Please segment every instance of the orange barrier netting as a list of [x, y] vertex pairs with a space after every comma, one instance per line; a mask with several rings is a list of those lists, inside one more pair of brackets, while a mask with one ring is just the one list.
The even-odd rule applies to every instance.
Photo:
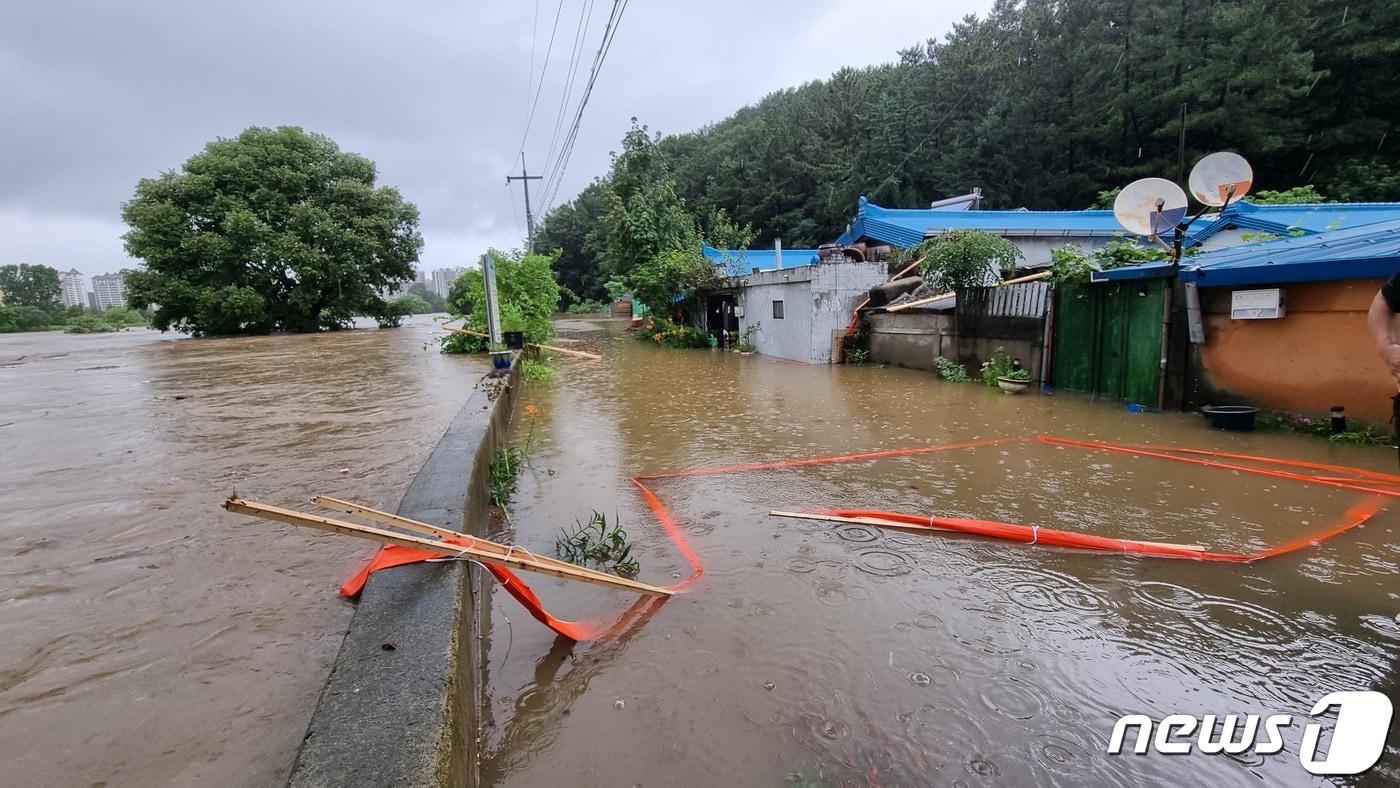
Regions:
[[[1023, 543], [1113, 552], [1138, 556], [1243, 563], [1285, 554], [1316, 544], [1365, 523], [1383, 507], [1386, 497], [1400, 497], [1400, 491], [1377, 487], [1400, 484], [1400, 476], [1336, 465], [1188, 448], [1157, 446], [1129, 446], [1041, 435], [1031, 438], [1019, 437], [978, 440], [916, 448], [888, 450], [638, 475], [631, 480], [665, 532], [692, 568], [692, 575], [667, 588], [679, 593], [698, 581], [705, 569], [673, 515], [647, 483], [658, 480], [863, 461], [1034, 441], [1049, 445], [1115, 452], [1219, 468], [1363, 492], [1368, 495], [1346, 511], [1336, 527], [1274, 547], [1249, 553], [1219, 553], [1182, 546], [1107, 537], [994, 521], [930, 516], [859, 509], [827, 509], [815, 511], [838, 516], [876, 517], [917, 526], [938, 528]], [[642, 598], [618, 616], [571, 622], [551, 616], [528, 584], [508, 568], [486, 564], [486, 568], [533, 617], [557, 633], [574, 640], [591, 640], [656, 611], [666, 601], [666, 597]], [[370, 573], [389, 567], [443, 558], [439, 554], [393, 545], [382, 548], [372, 561], [344, 584], [340, 594], [353, 597], [361, 591]], [[1335, 475], [1323, 476], [1292, 472], [1281, 467], [1324, 471]], [[1281, 466], [1270, 469], [1221, 461], [1222, 459]]]

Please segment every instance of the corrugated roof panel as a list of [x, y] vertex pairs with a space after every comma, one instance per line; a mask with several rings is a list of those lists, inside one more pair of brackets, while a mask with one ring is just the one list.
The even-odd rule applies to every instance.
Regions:
[[754, 268], [764, 270], [787, 269], [809, 265], [818, 262], [818, 252], [814, 249], [783, 249], [780, 267], [776, 250], [771, 248], [739, 250], [721, 250], [703, 244], [702, 251], [706, 257], [725, 266], [734, 274], [747, 274]]
[[[1223, 286], [1388, 277], [1400, 270], [1400, 218], [1366, 224], [1308, 235], [1255, 243], [1208, 252], [1186, 260], [1180, 268], [1179, 278], [1183, 281], [1195, 281], [1201, 286]], [[1109, 271], [1095, 276], [1096, 282], [1140, 278], [1149, 271], [1159, 275], [1169, 270], [1161, 263]]]
[[836, 240], [837, 244], [846, 245], [867, 237], [905, 248], [916, 245], [926, 237], [957, 229], [979, 229], [1005, 236], [1039, 236], [1064, 237], [1109, 236], [1126, 233], [1109, 210], [1059, 211], [995, 210], [955, 211], [936, 209], [900, 209], [877, 206], [862, 196], [856, 219], [849, 230]]

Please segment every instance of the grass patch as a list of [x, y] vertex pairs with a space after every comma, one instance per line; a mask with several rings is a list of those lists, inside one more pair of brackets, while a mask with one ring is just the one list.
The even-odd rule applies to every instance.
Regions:
[[526, 381], [536, 382], [555, 379], [557, 372], [556, 368], [545, 360], [526, 357], [521, 362], [521, 374]]
[[631, 545], [627, 534], [615, 520], [610, 524], [605, 515], [595, 510], [587, 522], [577, 522], [573, 531], [562, 531], [556, 542], [556, 553], [562, 559], [574, 564], [585, 566], [591, 563], [627, 577], [635, 576], [640, 570], [639, 562], [631, 554]]

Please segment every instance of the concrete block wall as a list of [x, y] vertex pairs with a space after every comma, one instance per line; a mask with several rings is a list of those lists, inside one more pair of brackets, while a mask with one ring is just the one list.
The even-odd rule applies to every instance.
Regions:
[[[832, 332], [847, 328], [853, 310], [866, 296], [870, 288], [885, 281], [887, 276], [885, 263], [830, 262], [790, 269], [760, 272], [737, 278], [739, 288], [738, 305], [744, 309], [739, 323], [741, 332], [756, 325], [753, 340], [757, 352], [803, 363], [826, 364], [831, 362]], [[773, 318], [773, 301], [783, 301], [784, 318]]]

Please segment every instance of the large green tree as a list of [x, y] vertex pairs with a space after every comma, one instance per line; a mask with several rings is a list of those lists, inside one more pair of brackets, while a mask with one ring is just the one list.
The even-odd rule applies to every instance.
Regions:
[[0, 266], [0, 293], [3, 293], [3, 303], [8, 306], [27, 306], [49, 310], [58, 306], [60, 292], [60, 282], [57, 270], [51, 267], [40, 265], [11, 264]]
[[375, 165], [365, 157], [341, 151], [331, 139], [293, 127], [254, 128], [231, 139], [217, 139], [187, 161], [180, 170], [140, 181], [121, 215], [131, 229], [124, 237], [127, 251], [146, 265], [127, 274], [128, 302], [140, 306], [155, 304], [153, 326], [202, 334], [258, 333], [272, 330], [311, 331], [345, 327], [356, 314], [388, 319], [392, 311], [377, 292], [409, 280], [422, 245], [417, 210], [392, 187], [376, 186]]

